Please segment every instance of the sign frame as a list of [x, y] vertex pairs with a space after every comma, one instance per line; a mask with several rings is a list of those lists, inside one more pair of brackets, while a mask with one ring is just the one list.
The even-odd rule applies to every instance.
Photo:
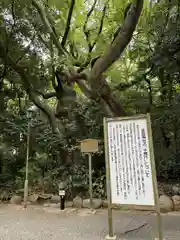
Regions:
[[[152, 174], [152, 179], [153, 189], [154, 201], [155, 205], [154, 206], [156, 211], [157, 217], [157, 221], [159, 240], [163, 240], [162, 222], [160, 210], [159, 197], [157, 183], [156, 171], [155, 162], [153, 142], [152, 136], [151, 119], [150, 114], [141, 114], [143, 115], [139, 115], [124, 117], [106, 118], [105, 117], [103, 121], [104, 129], [104, 143], [105, 151], [106, 173], [107, 194], [108, 202], [108, 216], [109, 234], [106, 238], [107, 240], [110, 239], [116, 239], [116, 237], [113, 232], [113, 218], [112, 214], [113, 206], [112, 201], [111, 180], [110, 173], [111, 175], [110, 168], [109, 150], [108, 139], [108, 124], [109, 122], [113, 122], [133, 120], [139, 120], [141, 119], [146, 120], [147, 132], [148, 140], [149, 144], [148, 145], [150, 157], [150, 162]], [[130, 209], [131, 204], [116, 204], [116, 206], [124, 206], [129, 208]], [[145, 207], [150, 207], [147, 205], [142, 205]], [[134, 204], [133, 206], [139, 206], [135, 204]]]

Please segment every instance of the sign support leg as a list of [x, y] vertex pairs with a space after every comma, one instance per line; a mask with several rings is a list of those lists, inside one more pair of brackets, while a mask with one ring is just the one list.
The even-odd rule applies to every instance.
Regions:
[[[154, 182], [154, 190], [155, 202], [156, 206], [157, 222], [157, 228], [159, 237], [158, 240], [163, 240], [163, 234], [162, 217], [160, 212], [160, 208], [159, 197], [158, 190], [156, 176], [156, 172], [155, 172], [153, 180]], [[155, 169], [155, 165], [153, 170], [153, 168], [152, 167], [152, 171]]]
[[116, 240], [116, 237], [113, 233], [113, 228], [112, 213], [112, 209], [110, 205], [108, 203], [108, 219], [109, 233], [106, 237], [106, 240]]
[[92, 191], [92, 157], [91, 153], [88, 154], [89, 162], [89, 190], [90, 202], [90, 206], [91, 210], [93, 210], [93, 206]]
[[107, 124], [105, 117], [104, 120], [104, 140], [105, 150], [106, 168], [106, 180], [107, 190], [108, 208], [108, 227], [109, 229], [107, 237], [106, 235], [106, 240], [116, 240], [116, 236], [113, 233], [113, 219], [112, 214], [111, 197], [111, 191], [110, 174], [109, 158], [108, 147], [108, 141]]
[[157, 214], [157, 225], [158, 223], [157, 227], [158, 225], [158, 230], [159, 238], [157, 239], [162, 240], [163, 240], [162, 224], [162, 218], [160, 213], [160, 209], [157, 208], [156, 210]]
[[117, 238], [115, 237], [116, 238], [112, 238], [114, 237], [113, 230], [113, 218], [112, 214], [111, 199], [111, 194], [110, 179], [110, 175], [109, 168], [108, 166], [107, 173], [107, 190], [108, 206], [108, 219], [109, 233], [107, 237], [106, 236], [106, 240], [115, 239]]
[[[106, 235], [106, 240], [116, 240], [116, 236], [113, 233], [113, 219], [112, 212], [111, 199], [111, 195], [110, 180], [110, 176], [107, 172], [107, 189], [108, 205], [108, 223], [109, 231], [107, 237]], [[107, 170], [108, 172], [108, 169]]]
[[154, 194], [155, 206], [156, 206], [157, 222], [158, 232], [159, 238], [157, 239], [162, 240], [163, 240], [162, 220], [162, 219], [160, 211], [159, 195], [158, 191], [157, 182], [156, 172], [155, 161], [154, 152], [152, 136], [151, 121], [150, 114], [147, 114], [147, 125], [148, 129], [149, 143], [150, 156], [151, 162], [153, 181]]

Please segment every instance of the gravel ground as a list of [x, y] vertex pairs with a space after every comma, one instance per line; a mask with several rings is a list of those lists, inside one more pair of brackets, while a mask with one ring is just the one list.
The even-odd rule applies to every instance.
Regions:
[[[73, 211], [73, 209], [70, 209], [65, 212], [60, 213], [59, 209], [30, 207], [26, 210], [18, 206], [8, 205], [0, 205], [0, 240], [87, 240], [98, 240], [105, 239], [108, 230], [107, 223], [107, 210], [101, 210], [94, 214], [90, 214], [88, 210]], [[131, 239], [135, 240], [146, 239], [154, 239], [156, 235], [156, 220], [154, 214], [114, 211], [113, 217], [114, 223], [114, 230], [119, 239]], [[180, 240], [180, 214], [177, 215], [170, 215], [163, 216], [164, 231], [166, 239]], [[143, 224], [145, 226], [140, 228]], [[138, 230], [131, 231], [131, 230], [136, 229]]]

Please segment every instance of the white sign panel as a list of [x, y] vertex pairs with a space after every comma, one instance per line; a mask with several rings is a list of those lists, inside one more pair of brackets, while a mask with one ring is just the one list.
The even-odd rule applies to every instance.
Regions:
[[147, 119], [142, 119], [129, 120], [131, 119], [125, 120], [111, 121], [107, 122], [107, 126], [109, 161], [110, 170], [111, 194], [112, 204], [140, 205], [155, 206], [153, 187], [152, 173], [150, 157], [148, 136], [147, 125]]

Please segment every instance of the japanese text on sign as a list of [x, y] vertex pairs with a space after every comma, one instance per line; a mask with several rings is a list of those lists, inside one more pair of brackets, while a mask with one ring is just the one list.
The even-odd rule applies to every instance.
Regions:
[[120, 204], [143, 205], [155, 206], [154, 198], [151, 165], [149, 149], [148, 133], [147, 128], [147, 119], [141, 119], [131, 120], [127, 120], [113, 121], [108, 122], [108, 128], [107, 126], [108, 136], [108, 141], [109, 163], [110, 168], [111, 190], [111, 198], [113, 204]]

